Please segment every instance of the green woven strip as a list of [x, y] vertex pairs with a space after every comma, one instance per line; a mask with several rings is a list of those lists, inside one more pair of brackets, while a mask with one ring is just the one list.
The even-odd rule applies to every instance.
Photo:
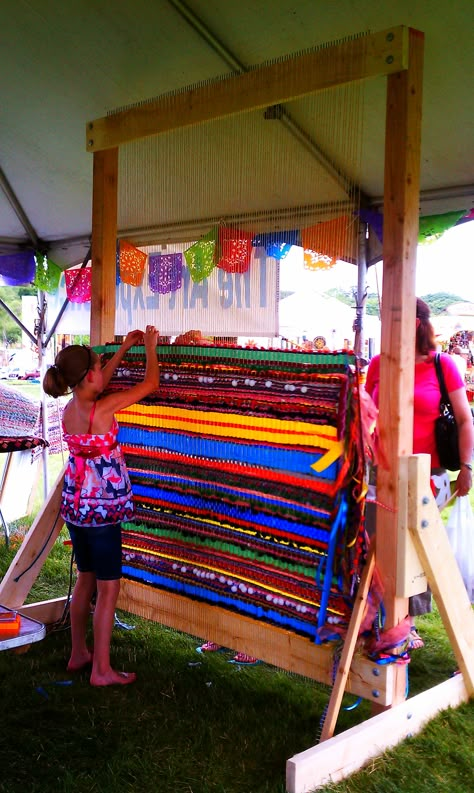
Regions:
[[[261, 350], [224, 347], [208, 347], [169, 345], [159, 345], [159, 359], [170, 358], [171, 360], [183, 357], [210, 359], [242, 360], [283, 362], [297, 365], [301, 363], [330, 367], [334, 366], [343, 367], [356, 364], [356, 358], [353, 354], [345, 353], [298, 353], [275, 350]], [[106, 353], [113, 354], [119, 349], [119, 345], [105, 345], [94, 347], [94, 351], [99, 354]], [[144, 347], [132, 347], [127, 354], [144, 355]]]

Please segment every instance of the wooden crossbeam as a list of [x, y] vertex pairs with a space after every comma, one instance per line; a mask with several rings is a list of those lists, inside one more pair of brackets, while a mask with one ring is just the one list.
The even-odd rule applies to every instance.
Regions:
[[293, 100], [315, 92], [358, 80], [399, 72], [407, 68], [408, 56], [408, 27], [398, 26], [373, 34], [369, 34], [329, 45], [252, 69], [247, 72], [185, 89], [89, 122], [86, 126], [86, 149], [91, 152], [112, 148], [128, 142], [167, 131]]

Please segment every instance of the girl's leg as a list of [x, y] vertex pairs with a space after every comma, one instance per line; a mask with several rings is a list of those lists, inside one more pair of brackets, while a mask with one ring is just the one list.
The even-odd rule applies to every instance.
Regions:
[[78, 572], [77, 580], [75, 585], [70, 607], [72, 645], [70, 658], [67, 667], [68, 671], [77, 671], [92, 662], [92, 653], [88, 648], [86, 642], [86, 636], [88, 620], [91, 609], [91, 599], [96, 587], [96, 578], [94, 573], [90, 572]]
[[135, 673], [118, 672], [111, 667], [110, 660], [110, 645], [115, 613], [115, 608], [120, 588], [120, 579], [115, 580], [97, 580], [97, 598], [93, 620], [94, 630], [94, 651], [92, 671], [90, 681], [93, 686], [104, 686], [118, 684], [125, 685], [133, 682], [136, 678]]

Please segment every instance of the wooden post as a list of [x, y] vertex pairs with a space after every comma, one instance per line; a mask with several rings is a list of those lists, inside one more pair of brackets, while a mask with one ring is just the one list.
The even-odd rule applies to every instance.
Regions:
[[92, 287], [91, 310], [91, 345], [100, 345], [114, 339], [115, 327], [116, 258], [117, 220], [118, 154], [117, 147], [103, 151], [94, 153], [93, 174], [92, 235]]
[[[420, 143], [421, 133], [422, 75], [424, 35], [410, 28], [409, 35], [409, 69], [388, 77], [387, 97], [384, 202], [384, 232], [381, 353], [379, 418], [381, 443], [389, 464], [389, 469], [379, 466], [377, 481], [378, 500], [383, 506], [378, 508], [377, 523], [377, 560], [384, 583], [384, 600], [387, 616], [387, 628], [394, 626], [407, 615], [407, 598], [396, 598], [396, 570], [394, 562], [397, 557], [398, 462], [400, 457], [412, 453], [415, 334], [415, 282], [416, 250], [418, 238]], [[400, 691], [400, 699], [404, 698], [404, 692]]]

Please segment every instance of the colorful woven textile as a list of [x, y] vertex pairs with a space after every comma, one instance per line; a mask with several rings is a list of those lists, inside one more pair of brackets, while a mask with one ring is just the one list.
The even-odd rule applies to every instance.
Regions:
[[0, 452], [5, 453], [35, 448], [48, 445], [46, 441], [37, 434], [40, 405], [38, 401], [34, 401], [14, 389], [4, 385], [0, 385]]
[[[127, 578], [222, 606], [320, 640], [344, 631], [351, 612], [351, 600], [364, 555], [362, 464], [360, 457], [358, 392], [350, 354], [304, 353], [218, 347], [159, 346], [161, 368], [159, 389], [142, 402], [119, 413], [119, 441], [127, 460], [135, 502], [135, 521], [123, 527], [123, 575]], [[125, 388], [143, 377], [143, 348], [133, 348], [110, 384], [110, 390]], [[116, 346], [97, 348], [106, 357], [112, 355]]]
[[6, 436], [15, 437], [33, 435], [37, 426], [40, 406], [39, 401], [35, 401], [20, 393], [18, 390], [6, 385], [0, 384], [0, 429], [2, 436]]

